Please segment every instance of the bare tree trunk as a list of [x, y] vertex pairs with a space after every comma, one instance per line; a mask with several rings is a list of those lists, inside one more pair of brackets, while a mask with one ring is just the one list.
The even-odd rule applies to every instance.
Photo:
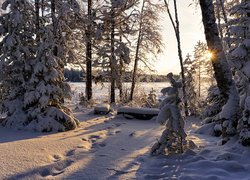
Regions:
[[110, 90], [110, 103], [115, 103], [115, 79], [116, 73], [115, 66], [116, 68], [115, 64], [116, 62], [115, 55], [115, 51], [114, 53], [115, 49], [114, 47], [115, 39], [115, 21], [114, 17], [115, 15], [114, 8], [112, 5], [111, 10], [111, 50], [110, 67], [110, 81], [111, 85]]
[[44, 0], [42, 0], [41, 3], [41, 12], [43, 18], [44, 16], [44, 8], [45, 4], [44, 6]]
[[216, 0], [216, 11], [218, 22], [218, 26], [220, 37], [223, 38], [223, 33], [221, 23], [221, 18], [220, 14], [221, 6], [221, 0], [219, 3], [219, 0]]
[[[121, 57], [119, 60], [119, 73], [118, 82], [119, 80], [118, 84], [119, 92], [120, 100], [122, 103], [124, 99], [123, 86], [123, 80], [124, 72], [123, 68], [124, 70], [124, 65], [123, 60]], [[120, 44], [122, 41], [122, 37], [120, 34]]]
[[141, 15], [140, 19], [139, 32], [137, 42], [136, 50], [135, 59], [133, 72], [132, 79], [131, 89], [130, 96], [130, 101], [132, 101], [133, 100], [134, 92], [136, 81], [137, 71], [138, 67], [139, 55], [139, 50], [142, 39], [141, 33], [142, 29], [142, 14], [144, 10], [145, 2], [145, 0], [143, 0], [143, 2], [141, 10]]
[[[57, 27], [56, 23], [55, 10], [56, 9], [55, 6], [56, 1], [55, 3], [56, 0], [51, 0], [51, 15], [53, 26], [53, 31], [54, 39], [58, 38], [57, 37]], [[54, 47], [53, 51], [55, 56], [57, 56], [58, 51], [57, 53], [57, 47]]]
[[184, 107], [185, 114], [187, 117], [188, 113], [188, 107], [186, 95], [185, 80], [184, 70], [183, 61], [181, 46], [180, 33], [179, 25], [178, 14], [176, 0], [174, 0], [175, 19], [175, 23], [170, 12], [168, 4], [166, 0], [164, 0], [165, 4], [166, 5], [168, 14], [174, 29], [177, 41], [178, 54], [181, 68], [181, 74], [183, 88], [182, 86], [183, 95]]
[[[37, 30], [36, 34], [38, 35], [39, 25], [39, 0], [35, 0], [35, 7], [36, 21], [36, 32]], [[38, 37], [37, 38], [38, 40]]]
[[222, 134], [224, 139], [224, 143], [227, 141], [229, 136], [236, 133], [237, 120], [239, 115], [239, 97], [234, 81], [233, 82], [231, 71], [224, 52], [221, 40], [219, 34], [214, 13], [214, 8], [212, 0], [200, 0], [200, 5], [202, 13], [202, 19], [204, 26], [205, 34], [209, 50], [213, 53], [212, 62], [215, 74], [215, 78], [217, 82], [217, 85], [226, 103], [223, 107], [220, 113], [220, 118], [222, 122]]
[[86, 46], [86, 94], [87, 100], [90, 100], [92, 97], [92, 39], [91, 35], [92, 25], [92, 0], [88, 0], [88, 23], [86, 33], [86, 39], [87, 37]]

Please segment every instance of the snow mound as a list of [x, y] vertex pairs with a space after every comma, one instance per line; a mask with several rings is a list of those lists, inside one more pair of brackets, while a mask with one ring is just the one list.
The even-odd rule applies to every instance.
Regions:
[[96, 106], [95, 105], [94, 112], [96, 114], [108, 114], [109, 113], [111, 109], [110, 110], [110, 105], [106, 103], [102, 104], [100, 104]]

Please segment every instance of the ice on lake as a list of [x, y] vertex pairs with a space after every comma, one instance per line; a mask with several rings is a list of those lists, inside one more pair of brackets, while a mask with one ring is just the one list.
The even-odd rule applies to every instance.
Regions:
[[[98, 103], [107, 102], [109, 98], [110, 90], [110, 83], [97, 84], [93, 83], [92, 85], [93, 95], [93, 99]], [[146, 83], [148, 82], [142, 82], [137, 86], [137, 90], [138, 92], [148, 94], [152, 89], [153, 88], [159, 99], [161, 96], [161, 92], [160, 94], [161, 89], [169, 86], [169, 83], [167, 82], [152, 82]], [[85, 86], [86, 88], [85, 82], [80, 82], [76, 83], [71, 82], [68, 84], [70, 84], [72, 92], [72, 98], [71, 102], [72, 104], [76, 104], [79, 103], [79, 94], [82, 93], [85, 95]], [[131, 84], [132, 83], [125, 83], [123, 84], [124, 88], [124, 92], [130, 92]], [[116, 95], [118, 99], [119, 94], [119, 90], [117, 88], [116, 91]]]

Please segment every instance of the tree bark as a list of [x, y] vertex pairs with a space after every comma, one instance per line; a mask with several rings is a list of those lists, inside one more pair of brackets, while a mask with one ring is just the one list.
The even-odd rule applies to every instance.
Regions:
[[36, 31], [38, 32], [36, 32], [38, 36], [39, 24], [39, 0], [35, 0], [35, 7], [36, 21], [35, 20], [36, 24]]
[[145, 4], [145, 0], [143, 0], [143, 2], [141, 10], [141, 15], [140, 19], [139, 32], [137, 42], [136, 50], [135, 59], [133, 72], [132, 79], [131, 89], [130, 96], [130, 101], [134, 100], [133, 99], [134, 92], [136, 81], [137, 71], [138, 67], [139, 55], [139, 50], [142, 39], [141, 35], [142, 27], [142, 16], [144, 9]]
[[218, 87], [225, 101], [225, 105], [224, 105], [220, 114], [220, 118], [222, 122], [222, 133], [225, 143], [228, 139], [228, 135], [235, 135], [235, 129], [237, 125], [237, 120], [239, 113], [239, 98], [234, 81], [233, 82], [231, 71], [224, 52], [221, 40], [219, 36], [219, 32], [216, 23], [214, 12], [214, 8], [212, 0], [200, 0], [200, 4], [202, 15], [202, 19], [204, 26], [205, 34], [207, 43], [209, 50], [213, 53], [212, 62], [213, 67], [217, 84]]
[[86, 39], [87, 37], [86, 44], [86, 94], [87, 100], [90, 100], [92, 97], [92, 39], [91, 35], [92, 23], [92, 0], [88, 0], [88, 23], [86, 33]]
[[110, 91], [110, 103], [115, 103], [115, 77], [116, 75], [115, 66], [116, 68], [115, 63], [116, 63], [115, 56], [115, 51], [114, 53], [115, 49], [114, 47], [115, 39], [115, 20], [114, 18], [115, 14], [113, 5], [112, 4], [111, 11], [111, 50], [110, 67], [110, 84], [111, 82]]
[[[56, 1], [55, 3], [56, 0], [51, 0], [51, 15], [53, 26], [53, 31], [54, 39], [58, 38], [57, 37], [57, 29], [56, 20], [55, 13], [56, 9], [55, 5]], [[54, 47], [53, 51], [55, 56], [57, 56], [58, 50], [57, 52], [57, 47]]]

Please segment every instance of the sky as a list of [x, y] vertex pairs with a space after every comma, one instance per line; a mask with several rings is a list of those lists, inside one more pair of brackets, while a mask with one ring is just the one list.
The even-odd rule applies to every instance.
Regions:
[[[205, 42], [204, 30], [203, 29], [202, 19], [200, 11], [199, 6], [195, 7], [192, 0], [177, 0], [178, 15], [180, 23], [180, 30], [182, 54], [184, 59], [188, 53], [192, 55], [194, 49], [194, 45], [200, 40]], [[175, 34], [171, 23], [167, 13], [163, 14], [163, 18], [160, 23], [162, 24], [163, 28], [162, 34], [163, 38], [163, 41], [165, 45], [163, 52], [159, 59], [155, 65], [155, 68], [158, 74], [166, 75], [168, 72], [179, 73], [180, 71], [180, 64], [178, 55], [177, 44]], [[170, 7], [172, 14], [174, 13], [172, 4], [170, 4]]]

